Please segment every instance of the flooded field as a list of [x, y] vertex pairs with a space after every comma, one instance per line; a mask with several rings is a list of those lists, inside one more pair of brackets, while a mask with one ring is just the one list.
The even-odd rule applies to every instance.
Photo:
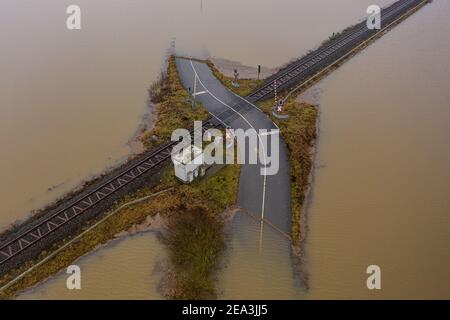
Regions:
[[[320, 138], [312, 204], [309, 213], [309, 232], [307, 244], [307, 268], [310, 272], [310, 298], [450, 298], [450, 196], [450, 90], [450, 37], [444, 36], [450, 32], [447, 16], [450, 12], [450, 2], [434, 1], [432, 5], [423, 9], [330, 76], [322, 86]], [[376, 292], [367, 290], [365, 269], [372, 264], [380, 265], [382, 272], [382, 291]]]
[[[82, 269], [81, 290], [68, 290], [66, 286], [67, 275], [64, 270], [45, 282], [45, 284], [29, 290], [17, 297], [21, 299], [148, 299], [163, 299], [158, 289], [164, 274], [164, 267], [167, 257], [163, 246], [159, 243], [155, 234], [150, 232], [148, 233], [135, 235], [122, 239], [115, 240], [107, 246], [79, 259], [76, 263]], [[134, 254], [139, 251], [139, 255]]]
[[[298, 272], [293, 266], [288, 243], [265, 225], [261, 246], [259, 225], [245, 218], [238, 218], [231, 227], [227, 250], [218, 282], [223, 298], [410, 298], [449, 297], [450, 269], [450, 216], [449, 190], [450, 172], [450, 114], [448, 85], [450, 81], [450, 47], [448, 18], [450, 3], [440, 0], [426, 7], [335, 72], [320, 84], [323, 93], [320, 102], [320, 133], [312, 203], [308, 213], [309, 227], [305, 260], [309, 289], [299, 285]], [[3, 0], [0, 5], [0, 146], [2, 150], [0, 192], [3, 205], [0, 220], [0, 230], [66, 192], [85, 179], [126, 158], [131, 151], [128, 145], [146, 111], [146, 88], [159, 74], [166, 50], [174, 39], [178, 53], [199, 57], [218, 56], [254, 66], [259, 64], [275, 67], [303, 54], [329, 36], [361, 18], [372, 1], [364, 0], [321, 1], [307, 0], [190, 1], [180, 0], [134, 1], [78, 1], [83, 13], [83, 27], [78, 33], [65, 30], [65, 10], [70, 1], [21, 1]], [[79, 260], [84, 276], [83, 289], [75, 293], [65, 289], [66, 274], [60, 273], [20, 298], [160, 298], [157, 288], [159, 280], [158, 266], [165, 250], [151, 233], [118, 241]], [[383, 290], [373, 293], [365, 288], [366, 266], [377, 263], [382, 268]], [[275, 5], [284, 17], [273, 25]], [[393, 1], [376, 1], [382, 6]]]

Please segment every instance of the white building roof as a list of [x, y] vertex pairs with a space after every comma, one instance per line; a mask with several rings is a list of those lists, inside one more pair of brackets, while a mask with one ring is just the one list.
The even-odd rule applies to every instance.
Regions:
[[182, 152], [180, 152], [176, 154], [172, 157], [173, 160], [185, 165], [192, 164], [190, 163], [200, 164], [203, 162], [202, 155], [202, 149], [194, 145], [191, 145], [190, 147], [182, 149]]

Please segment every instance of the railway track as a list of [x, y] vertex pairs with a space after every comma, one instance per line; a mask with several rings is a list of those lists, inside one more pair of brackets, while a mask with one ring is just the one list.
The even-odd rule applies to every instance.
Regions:
[[[247, 99], [254, 103], [258, 101], [267, 99], [274, 96], [274, 82], [276, 79], [276, 84], [278, 92], [289, 90], [334, 62], [348, 53], [358, 45], [372, 36], [376, 34], [379, 30], [371, 30], [367, 28], [365, 20], [350, 28], [318, 49], [295, 61], [277, 73], [266, 79], [263, 85], [247, 96]], [[381, 12], [382, 29], [403, 15], [407, 12], [428, 2], [427, 0], [400, 0], [385, 8]]]
[[[52, 243], [38, 245], [65, 225], [76, 223], [75, 219], [85, 214], [91, 209], [99, 205], [113, 195], [144, 175], [158, 169], [170, 159], [172, 148], [178, 142], [169, 142], [150, 152], [140, 160], [130, 166], [126, 166], [106, 181], [88, 192], [63, 205], [61, 209], [49, 212], [31, 223], [25, 223], [19, 230], [4, 236], [0, 244], [0, 275], [14, 267], [14, 259], [33, 247], [38, 247], [38, 251], [26, 259], [34, 258], [43, 250], [49, 247]], [[246, 98], [252, 103], [240, 102], [233, 107], [243, 114], [255, 108], [250, 104], [273, 96], [274, 89], [273, 82], [277, 80], [277, 86], [280, 91], [289, 89], [321, 70], [349, 52], [358, 44], [377, 32], [366, 28], [365, 22], [361, 22], [327, 43], [315, 51], [296, 61], [267, 79], [263, 85]], [[401, 0], [382, 10], [382, 21], [384, 27], [413, 8], [427, 2], [426, 0]], [[233, 110], [227, 110], [218, 115], [214, 115], [203, 123], [202, 131], [212, 128], [226, 126], [237, 116]]]
[[[16, 235], [8, 237], [0, 245], [0, 266], [17, 256], [32, 246], [46, 238], [50, 234], [69, 223], [112, 195], [122, 189], [133, 181], [161, 165], [170, 159], [173, 146], [179, 143], [175, 141], [164, 144], [150, 153], [138, 162], [120, 172], [79, 199], [68, 203], [61, 209], [47, 215], [38, 220], [33, 226], [27, 227]], [[210, 118], [203, 123], [202, 133], [209, 128], [213, 128], [223, 125], [216, 118]], [[190, 133], [193, 135], [194, 131]]]
[[[0, 275], [4, 274], [14, 266], [14, 262], [7, 267], [3, 266], [33, 246], [38, 244], [55, 232], [84, 214], [89, 210], [103, 202], [111, 196], [145, 174], [150, 172], [155, 169], [159, 169], [170, 160], [173, 147], [179, 142], [174, 141], [164, 144], [151, 152], [142, 159], [130, 166], [124, 166], [123, 170], [92, 190], [75, 200], [67, 203], [60, 209], [55, 212], [51, 210], [45, 215], [35, 222], [23, 226], [22, 230], [7, 236], [0, 243]], [[226, 127], [234, 118], [235, 112], [229, 109], [219, 114], [213, 115], [203, 122], [202, 127], [202, 135], [207, 130], [211, 128]], [[41, 251], [49, 245], [41, 246]], [[195, 132], [193, 129], [190, 133], [192, 137]], [[38, 255], [38, 252], [32, 256]]]

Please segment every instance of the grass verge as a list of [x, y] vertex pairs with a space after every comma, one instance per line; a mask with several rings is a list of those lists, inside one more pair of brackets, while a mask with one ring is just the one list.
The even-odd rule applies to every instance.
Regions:
[[284, 104], [284, 112], [290, 116], [287, 120], [280, 120], [272, 116], [271, 113], [273, 101], [265, 101], [259, 105], [262, 110], [271, 115], [272, 120], [278, 125], [281, 131], [287, 147], [290, 166], [291, 184], [291, 213], [292, 217], [291, 226], [291, 236], [293, 245], [298, 247], [305, 238], [306, 222], [305, 212], [306, 198], [310, 185], [310, 178], [313, 166], [314, 150], [315, 143], [317, 136], [317, 130], [318, 110], [314, 106], [297, 102], [294, 97]]
[[217, 260], [224, 245], [224, 240], [222, 236], [223, 225], [223, 221], [216, 216], [212, 216], [202, 208], [198, 208], [194, 210], [186, 210], [182, 215], [174, 217], [170, 219], [166, 230], [163, 236], [163, 241], [170, 249], [170, 257], [176, 273], [176, 278], [174, 288], [170, 293], [173, 298], [180, 299], [207, 299], [215, 297], [215, 289], [214, 285], [213, 272], [216, 267]]
[[178, 73], [176, 66], [175, 57], [171, 56], [168, 61], [167, 73], [161, 76], [149, 89], [149, 94], [151, 102], [155, 104], [157, 117], [154, 123], [154, 127], [143, 135], [143, 142], [146, 149], [151, 149], [169, 140], [174, 129], [181, 128], [192, 128], [194, 120], [205, 120], [209, 115], [207, 111], [201, 105], [197, 103], [194, 110], [188, 101], [189, 95], [182, 85]]

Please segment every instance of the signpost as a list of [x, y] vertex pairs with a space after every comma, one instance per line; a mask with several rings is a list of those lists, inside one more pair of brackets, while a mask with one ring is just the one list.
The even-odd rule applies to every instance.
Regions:
[[274, 83], [274, 92], [275, 106], [277, 105], [277, 83], [275, 78]]
[[239, 74], [237, 69], [234, 69], [234, 80], [232, 81], [232, 85], [237, 88], [239, 88], [240, 84], [239, 86], [238, 80]]
[[192, 96], [192, 109], [196, 108], [195, 107], [195, 103], [196, 89], [197, 75], [195, 72], [194, 81], [194, 90]]
[[285, 114], [283, 114], [283, 103], [284, 103], [283, 99], [278, 100], [277, 91], [277, 82], [275, 78], [273, 85], [274, 89], [274, 97], [275, 101], [274, 105], [272, 109], [272, 113], [275, 117], [279, 119], [284, 120], [289, 118], [289, 116]]

